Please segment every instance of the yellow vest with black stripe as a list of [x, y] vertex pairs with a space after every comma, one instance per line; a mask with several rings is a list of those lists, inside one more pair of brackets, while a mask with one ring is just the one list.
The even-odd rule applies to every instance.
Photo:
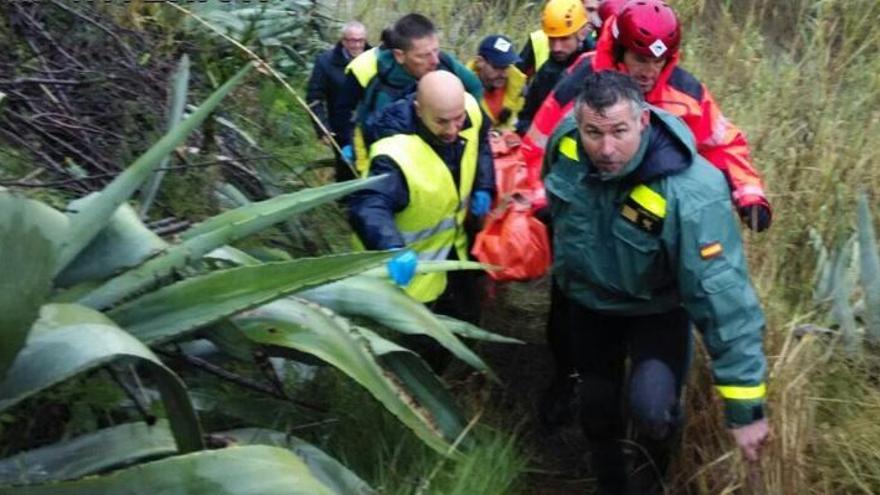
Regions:
[[546, 63], [550, 56], [549, 36], [542, 30], [532, 31], [529, 36], [532, 46], [535, 64], [533, 74], [536, 74], [545, 63]]
[[[358, 82], [362, 88], [367, 88], [371, 80], [375, 77], [378, 72], [378, 61], [379, 47], [374, 47], [355, 58], [347, 65], [346, 72], [350, 72], [354, 74]], [[366, 145], [360, 125], [356, 125], [353, 134], [353, 145], [355, 156], [355, 166], [357, 171], [362, 175], [366, 173], [368, 162], [368, 157]]]
[[[510, 110], [510, 116], [504, 121], [499, 121], [486, 104], [485, 99], [486, 94], [484, 91], [484, 98], [480, 102], [481, 107], [489, 118], [493, 128], [502, 129], [512, 129], [516, 123], [518, 114], [524, 106], [525, 101], [524, 90], [527, 80], [526, 76], [514, 65], [510, 65], [507, 69], [507, 83], [506, 83], [502, 107]], [[467, 68], [476, 74], [478, 72], [475, 60], [471, 60], [466, 65]]]
[[[370, 146], [370, 157], [388, 156], [398, 165], [406, 181], [409, 193], [409, 202], [406, 208], [395, 215], [395, 224], [405, 240], [407, 246], [416, 252], [420, 260], [446, 260], [451, 250], [455, 249], [459, 260], [467, 260], [467, 237], [463, 226], [476, 174], [479, 145], [479, 131], [482, 124], [482, 114], [476, 100], [466, 92], [466, 109], [471, 125], [459, 134], [466, 144], [461, 158], [459, 184], [457, 189], [452, 175], [447, 165], [422, 138], [415, 134], [400, 134], [381, 139]], [[432, 302], [445, 291], [447, 283], [446, 273], [416, 274], [405, 290], [412, 297], [422, 302]]]

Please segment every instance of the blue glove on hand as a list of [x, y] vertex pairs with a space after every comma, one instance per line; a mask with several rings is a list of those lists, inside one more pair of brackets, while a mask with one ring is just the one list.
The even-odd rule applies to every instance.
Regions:
[[354, 161], [354, 154], [353, 150], [352, 145], [349, 144], [341, 148], [341, 153], [343, 158], [350, 163]]
[[415, 252], [410, 249], [406, 249], [388, 261], [387, 268], [390, 278], [399, 286], [404, 287], [408, 285], [414, 276], [418, 262], [418, 258]]
[[473, 193], [470, 208], [471, 213], [477, 216], [483, 216], [488, 213], [491, 206], [491, 197], [488, 191], [479, 190]]

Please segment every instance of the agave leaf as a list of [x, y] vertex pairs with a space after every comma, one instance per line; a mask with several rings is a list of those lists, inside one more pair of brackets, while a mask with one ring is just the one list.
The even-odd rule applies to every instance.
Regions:
[[855, 242], [855, 237], [850, 237], [835, 254], [833, 274], [832, 305], [832, 316], [840, 327], [846, 351], [851, 354], [857, 353], [860, 348], [860, 343], [856, 328], [856, 323], [852, 307], [849, 300], [852, 292], [852, 283], [849, 276], [849, 269], [852, 258], [853, 247]]
[[525, 344], [525, 342], [517, 339], [493, 333], [485, 330], [474, 324], [444, 315], [435, 314], [435, 317], [447, 327], [451, 331], [457, 335], [462, 337], [489, 342], [509, 344]]
[[370, 486], [338, 461], [310, 443], [296, 437], [278, 431], [256, 428], [244, 428], [221, 433], [221, 435], [235, 439], [238, 443], [246, 445], [269, 445], [288, 449], [305, 462], [314, 476], [323, 484], [339, 495], [369, 495], [376, 493]]
[[0, 494], [31, 495], [156, 495], [217, 495], [221, 494], [254, 495], [336, 495], [321, 483], [310, 473], [306, 464], [289, 451], [281, 448], [265, 446], [243, 446], [194, 453], [172, 457], [136, 466], [101, 476], [88, 477], [80, 480], [34, 486], [0, 487]]
[[[172, 77], [172, 88], [166, 128], [173, 129], [182, 119], [187, 98], [190, 70], [190, 63], [188, 55], [184, 54], [181, 58]], [[170, 155], [166, 155], [162, 160], [159, 166], [142, 192], [141, 208], [139, 213], [141, 218], [145, 218], [154, 200], [166, 172], [164, 168], [168, 165]]]
[[860, 259], [860, 281], [865, 294], [864, 299], [866, 327], [866, 333], [870, 342], [874, 344], [880, 343], [880, 258], [876, 241], [876, 236], [867, 196], [863, 192], [858, 198], [858, 236]]
[[338, 198], [369, 185], [377, 179], [367, 179], [347, 182], [309, 189], [276, 197], [223, 213], [197, 225], [182, 234], [185, 242], [170, 248], [164, 253], [149, 260], [142, 265], [110, 280], [77, 302], [99, 310], [117, 303], [132, 294], [154, 284], [156, 280], [222, 246], [260, 231], [293, 215]]
[[43, 222], [45, 217], [58, 219], [43, 204], [14, 196], [6, 192], [0, 192], [0, 279], [0, 380], [4, 377], [7, 370], [25, 343], [33, 323], [38, 317], [39, 309], [51, 290], [52, 270], [55, 252], [52, 242], [43, 231], [51, 226]]
[[[463, 429], [461, 414], [453, 401], [422, 404], [408, 389], [407, 376], [396, 375], [380, 366], [369, 340], [345, 320], [318, 306], [296, 298], [285, 298], [235, 317], [233, 321], [241, 328], [245, 336], [258, 343], [269, 347], [269, 351], [291, 349], [313, 355], [335, 367], [364, 387], [393, 414], [429, 446], [442, 453], [447, 453], [451, 444]], [[443, 386], [435, 377], [429, 386], [437, 390], [435, 396], [441, 397]]]
[[460, 359], [477, 369], [486, 373], [494, 379], [498, 379], [485, 363], [456, 337], [426, 306], [410, 297], [401, 290], [385, 280], [368, 276], [356, 276], [309, 290], [299, 294], [302, 298], [312, 301], [343, 315], [365, 317], [402, 333], [427, 335], [434, 339]]
[[[478, 262], [468, 261], [444, 260], [440, 261], [420, 261], [417, 266], [416, 271], [417, 274], [433, 273], [463, 270], [486, 270], [493, 267]], [[383, 267], [379, 267], [366, 272], [362, 275], [381, 278], [389, 278], [387, 268]]]
[[153, 345], [185, 336], [200, 327], [292, 293], [354, 274], [386, 261], [394, 253], [388, 252], [365, 252], [350, 254], [300, 259], [288, 262], [271, 263], [220, 270], [185, 280], [144, 295], [110, 311], [109, 316], [142, 341]]
[[166, 156], [177, 146], [186, 140], [189, 135], [214, 109], [220, 102], [248, 73], [253, 64], [249, 63], [216, 91], [191, 115], [168, 132], [129, 167], [112, 181], [100, 194], [99, 199], [93, 202], [90, 207], [73, 214], [70, 219], [69, 235], [63, 246], [56, 267], [56, 274], [64, 269], [94, 238], [106, 225], [110, 218], [120, 205], [128, 199], [152, 173]]
[[219, 214], [196, 225], [181, 234], [182, 239], [189, 239], [225, 228], [230, 225], [247, 225], [250, 233], [258, 231], [285, 220], [292, 215], [312, 208], [321, 204], [329, 202], [373, 184], [381, 179], [381, 177], [373, 177], [366, 179], [360, 179], [331, 184], [281, 195], [259, 202], [250, 204]]
[[[168, 244], [144, 225], [132, 207], [124, 202], [112, 216], [109, 223], [69, 265], [56, 277], [56, 286], [67, 287], [84, 282], [102, 280], [122, 270], [136, 266], [155, 254], [168, 248]], [[71, 203], [71, 207], [78, 210], [87, 208], [100, 197], [98, 193], [94, 193]]]
[[0, 484], [33, 484], [74, 479], [91, 474], [102, 472], [136, 463], [174, 455], [177, 451], [168, 422], [164, 419], [151, 426], [143, 422], [124, 424], [100, 430], [33, 450], [21, 453], [0, 461]]
[[[455, 403], [454, 399], [448, 391], [437, 378], [425, 361], [416, 353], [382, 337], [366, 328], [356, 327], [359, 333], [368, 339], [372, 352], [376, 355], [381, 366], [392, 374], [403, 383], [406, 389], [421, 407], [434, 412], [435, 418], [438, 424], [454, 426], [443, 431], [451, 439], [453, 434], [460, 435], [463, 431], [462, 417], [459, 411], [447, 406]], [[472, 445], [468, 438], [463, 440], [455, 437], [461, 447], [468, 447]]]
[[200, 427], [183, 384], [177, 376], [170, 370], [144, 345], [101, 314], [90, 309], [76, 305], [50, 304], [43, 307], [25, 346], [19, 354], [0, 386], [0, 410], [4, 410], [33, 395], [80, 373], [106, 364], [120, 358], [136, 359], [153, 373], [163, 399], [178, 447], [183, 453], [203, 448]]

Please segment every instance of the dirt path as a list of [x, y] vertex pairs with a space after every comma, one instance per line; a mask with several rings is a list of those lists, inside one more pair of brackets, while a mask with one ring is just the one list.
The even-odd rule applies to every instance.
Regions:
[[503, 381], [503, 386], [493, 388], [489, 399], [493, 409], [487, 413], [497, 417], [489, 419], [502, 425], [509, 424], [520, 429], [525, 445], [532, 457], [524, 495], [581, 495], [593, 492], [593, 482], [588, 472], [583, 439], [578, 428], [573, 425], [550, 433], [543, 430], [536, 419], [537, 402], [551, 375], [551, 362], [544, 335], [547, 310], [549, 306], [549, 280], [543, 279], [536, 282], [509, 284], [496, 287], [494, 296], [487, 304], [483, 317], [483, 325], [487, 330], [524, 340], [527, 345], [485, 345], [478, 350]]

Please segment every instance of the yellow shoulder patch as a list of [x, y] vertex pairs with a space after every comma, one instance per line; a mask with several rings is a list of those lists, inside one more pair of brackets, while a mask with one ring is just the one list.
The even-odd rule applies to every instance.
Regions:
[[723, 248], [720, 242], [716, 242], [718, 241], [703, 245], [700, 248], [700, 257], [704, 260], [708, 260], [720, 256], [723, 252]]
[[574, 161], [578, 161], [578, 148], [577, 141], [573, 138], [569, 136], [565, 136], [560, 139], [559, 146], [559, 151], [565, 156], [570, 159]]

